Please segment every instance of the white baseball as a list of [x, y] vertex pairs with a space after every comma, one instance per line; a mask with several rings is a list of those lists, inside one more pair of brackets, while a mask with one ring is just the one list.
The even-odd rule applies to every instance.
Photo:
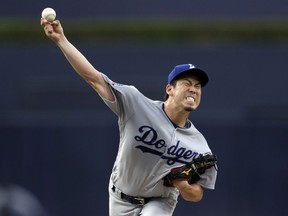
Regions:
[[42, 12], [42, 18], [46, 19], [47, 21], [52, 22], [54, 21], [56, 17], [56, 13], [54, 9], [50, 8], [45, 8]]

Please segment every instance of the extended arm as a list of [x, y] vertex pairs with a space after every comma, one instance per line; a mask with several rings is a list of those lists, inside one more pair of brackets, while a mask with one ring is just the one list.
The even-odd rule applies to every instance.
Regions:
[[46, 20], [42, 18], [41, 20], [41, 24], [46, 34], [61, 50], [68, 61], [75, 70], [86, 82], [90, 84], [101, 97], [107, 99], [105, 100], [114, 101], [114, 96], [110, 88], [109, 84], [105, 82], [100, 72], [94, 68], [81, 52], [74, 47], [68, 40], [65, 36], [63, 29], [59, 20], [54, 21], [51, 23]]

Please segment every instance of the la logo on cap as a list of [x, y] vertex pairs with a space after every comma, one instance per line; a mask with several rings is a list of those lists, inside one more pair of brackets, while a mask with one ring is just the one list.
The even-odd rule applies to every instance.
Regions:
[[192, 64], [189, 64], [189, 69], [195, 68], [196, 67]]

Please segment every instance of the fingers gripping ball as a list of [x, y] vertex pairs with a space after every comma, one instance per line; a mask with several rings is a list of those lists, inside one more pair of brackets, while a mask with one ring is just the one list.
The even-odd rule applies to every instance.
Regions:
[[46, 19], [47, 21], [52, 22], [54, 21], [56, 17], [56, 13], [54, 9], [50, 8], [45, 8], [42, 12], [42, 18]]

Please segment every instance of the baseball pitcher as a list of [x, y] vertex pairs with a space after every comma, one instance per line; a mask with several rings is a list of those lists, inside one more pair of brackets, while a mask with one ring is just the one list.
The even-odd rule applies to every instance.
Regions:
[[171, 216], [176, 206], [179, 194], [187, 201], [197, 202], [202, 199], [204, 189], [214, 189], [217, 175], [217, 158], [211, 151], [204, 137], [195, 127], [189, 119], [189, 114], [199, 106], [201, 98], [202, 89], [208, 82], [208, 75], [201, 69], [191, 64], [177, 65], [168, 76], [164, 101], [156, 101], [145, 97], [136, 87], [116, 83], [103, 73], [95, 69], [89, 62], [67, 39], [59, 20], [49, 22], [42, 17], [41, 24], [46, 34], [58, 46], [77, 73], [97, 92], [104, 102], [118, 117], [118, 121], [120, 137], [119, 142], [119, 150], [113, 167], [109, 184], [109, 216]]

